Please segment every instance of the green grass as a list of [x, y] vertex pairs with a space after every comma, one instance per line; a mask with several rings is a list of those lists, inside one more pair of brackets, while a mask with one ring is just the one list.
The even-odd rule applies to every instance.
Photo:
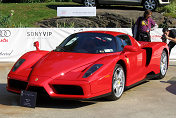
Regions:
[[164, 7], [163, 10], [165, 11], [165, 15], [168, 15], [173, 17], [176, 18], [176, 2], [173, 3]]
[[[79, 4], [71, 2], [52, 2], [48, 3], [12, 3], [0, 3], [0, 16], [6, 16], [10, 15], [12, 9], [13, 10], [15, 11], [13, 16], [11, 18], [10, 16], [10, 21], [13, 25], [9, 27], [40, 27], [36, 25], [36, 22], [46, 19], [53, 18], [53, 17], [57, 17], [57, 13], [56, 9], [53, 9], [46, 6], [52, 5], [56, 6], [55, 7], [59, 5], [79, 5]], [[158, 11], [165, 12], [164, 16], [171, 16], [175, 18], [176, 18], [176, 0], [173, 0], [171, 4], [164, 7], [158, 8]]]
[[173, 0], [170, 4], [163, 7], [158, 8], [158, 12], [164, 12], [164, 16], [170, 16], [174, 18], [176, 18], [176, 0]]
[[13, 10], [15, 11], [13, 16], [11, 18], [11, 22], [15, 25], [11, 27], [37, 27], [35, 23], [44, 19], [53, 18], [53, 17], [57, 17], [57, 11], [58, 10], [47, 7], [49, 5], [56, 5], [54, 6], [61, 5], [80, 5], [72, 2], [53, 2], [49, 3], [17, 3], [19, 4], [13, 3], [0, 3], [0, 15], [2, 16], [6, 16], [10, 15], [12, 9]]

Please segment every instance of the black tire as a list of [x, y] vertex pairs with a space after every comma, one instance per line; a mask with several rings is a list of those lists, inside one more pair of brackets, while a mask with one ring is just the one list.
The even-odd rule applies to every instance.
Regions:
[[97, 5], [97, 0], [83, 0], [83, 2], [84, 6], [89, 7], [96, 7]]
[[166, 52], [166, 51], [163, 50], [162, 55], [161, 53], [160, 66], [160, 72], [157, 78], [157, 79], [161, 79], [165, 77], [168, 67], [168, 56]]
[[[122, 95], [124, 91], [125, 85], [125, 80], [126, 80], [124, 68], [119, 64], [116, 64], [115, 68], [114, 69], [112, 81], [112, 90], [111, 95], [106, 98], [109, 100], [114, 100], [112, 101], [119, 99]], [[118, 88], [118, 92], [117, 90]]]
[[144, 0], [143, 2], [143, 6], [144, 10], [148, 10], [155, 11], [155, 10], [158, 6], [158, 2], [155, 0]]

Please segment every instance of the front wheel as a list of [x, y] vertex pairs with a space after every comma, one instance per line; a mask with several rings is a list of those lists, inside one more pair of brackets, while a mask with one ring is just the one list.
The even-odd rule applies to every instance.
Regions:
[[157, 8], [158, 4], [156, 0], [145, 0], [143, 3], [143, 7], [145, 10], [149, 10], [153, 11]]
[[123, 67], [119, 64], [117, 64], [114, 70], [112, 81], [112, 91], [110, 96], [108, 96], [108, 99], [111, 100], [116, 100], [120, 98], [123, 93], [125, 84], [125, 73]]
[[96, 0], [84, 0], [84, 5], [87, 7], [96, 7], [97, 3], [96, 4]]
[[161, 53], [160, 66], [160, 72], [158, 77], [156, 78], [160, 79], [164, 78], [166, 74], [168, 67], [168, 56], [166, 52], [166, 51], [163, 50], [162, 55]]

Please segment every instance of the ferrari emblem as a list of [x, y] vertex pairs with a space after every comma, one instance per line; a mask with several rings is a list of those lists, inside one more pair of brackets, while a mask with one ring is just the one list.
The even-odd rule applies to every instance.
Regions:
[[126, 57], [127, 65], [129, 63], [129, 59], [127, 58]]
[[38, 78], [36, 78], [35, 81], [38, 81]]

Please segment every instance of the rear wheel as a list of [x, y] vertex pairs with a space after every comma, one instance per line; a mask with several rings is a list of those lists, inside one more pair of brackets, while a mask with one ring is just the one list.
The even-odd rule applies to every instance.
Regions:
[[166, 52], [166, 51], [163, 50], [162, 55], [161, 53], [160, 66], [160, 72], [158, 77], [156, 78], [160, 79], [164, 78], [166, 74], [168, 67], [168, 56]]
[[143, 7], [145, 10], [149, 10], [153, 11], [157, 8], [158, 4], [156, 0], [145, 0], [143, 3]]
[[96, 0], [84, 0], [84, 5], [87, 7], [96, 7], [97, 3], [96, 4]]
[[110, 96], [108, 96], [108, 99], [111, 100], [116, 100], [120, 98], [123, 93], [125, 84], [125, 73], [123, 67], [119, 64], [117, 64], [114, 70], [112, 81], [112, 92]]

